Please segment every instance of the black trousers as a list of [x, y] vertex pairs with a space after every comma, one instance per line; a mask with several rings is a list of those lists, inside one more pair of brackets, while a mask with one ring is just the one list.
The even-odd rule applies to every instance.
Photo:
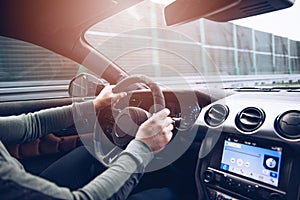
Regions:
[[[52, 164], [40, 174], [40, 176], [55, 183], [60, 186], [68, 187], [72, 190], [75, 190], [84, 186], [85, 185], [98, 175], [102, 173], [106, 168], [92, 156], [84, 146], [80, 146], [82, 147], [77, 148], [56, 161]], [[140, 182], [129, 197], [128, 199], [132, 200], [145, 199], [177, 199], [176, 189], [171, 185], [175, 182], [179, 183], [175, 180], [171, 180], [176, 177], [168, 167], [159, 171], [144, 174], [144, 175]]]

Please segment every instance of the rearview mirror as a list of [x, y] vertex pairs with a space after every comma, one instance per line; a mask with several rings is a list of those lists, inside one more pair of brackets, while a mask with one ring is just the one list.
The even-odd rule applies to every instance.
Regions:
[[165, 21], [168, 26], [178, 24], [184, 23], [198, 19], [207, 16], [216, 12], [220, 12], [222, 10], [227, 9], [234, 6], [240, 2], [240, 0], [177, 0], [165, 7], [164, 11]]
[[165, 7], [164, 11], [165, 21], [168, 26], [173, 25], [184, 23], [195, 20], [201, 18], [206, 18], [211, 20], [223, 22], [246, 17], [252, 16], [286, 8], [293, 6], [294, 0], [230, 0], [177, 0]]
[[85, 73], [81, 73], [72, 79], [69, 85], [69, 87], [68, 91], [70, 96], [75, 97], [86, 97], [97, 96], [104, 87], [105, 87], [106, 83], [101, 79], [91, 74]]

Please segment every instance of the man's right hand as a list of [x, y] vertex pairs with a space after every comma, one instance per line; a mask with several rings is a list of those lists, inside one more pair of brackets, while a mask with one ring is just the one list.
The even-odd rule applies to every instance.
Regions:
[[168, 144], [171, 139], [173, 134], [172, 131], [173, 130], [172, 119], [167, 116], [171, 113], [168, 109], [164, 109], [157, 113], [156, 113], [141, 125], [136, 135], [136, 139], [141, 141], [147, 144], [154, 153], [156, 153], [160, 151]]

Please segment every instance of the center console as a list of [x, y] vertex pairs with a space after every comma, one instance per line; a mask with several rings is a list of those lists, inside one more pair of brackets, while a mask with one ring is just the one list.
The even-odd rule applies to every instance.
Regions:
[[284, 146], [284, 145], [265, 140], [256, 140], [252, 138], [238, 137], [232, 134], [221, 134], [223, 135], [218, 141], [209, 155], [202, 159], [201, 169], [197, 172], [200, 180], [204, 186], [204, 191], [207, 192], [207, 197], [212, 200], [217, 199], [243, 199], [280, 200], [287, 199], [287, 190], [289, 189], [290, 178], [292, 170], [292, 157], [288, 157], [287, 155], [292, 155], [288, 147]]

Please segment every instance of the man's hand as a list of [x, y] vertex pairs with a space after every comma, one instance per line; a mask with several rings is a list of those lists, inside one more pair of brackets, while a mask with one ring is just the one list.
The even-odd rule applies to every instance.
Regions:
[[93, 101], [94, 106], [96, 110], [99, 110], [107, 106], [116, 104], [119, 100], [127, 95], [127, 93], [125, 92], [118, 93], [116, 94], [112, 92], [112, 89], [115, 87], [111, 85], [107, 85], [102, 89], [100, 93]]
[[156, 113], [150, 118], [141, 125], [136, 135], [136, 139], [141, 141], [147, 144], [154, 153], [156, 153], [160, 151], [168, 144], [172, 137], [172, 129], [173, 131], [172, 119], [167, 116], [171, 113], [168, 109], [164, 109], [157, 113]]

